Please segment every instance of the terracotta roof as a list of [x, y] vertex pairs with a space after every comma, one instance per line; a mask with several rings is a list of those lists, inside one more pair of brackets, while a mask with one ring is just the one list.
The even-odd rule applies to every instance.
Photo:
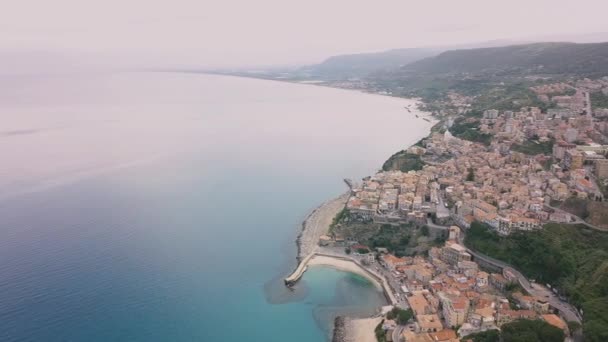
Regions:
[[545, 315], [541, 315], [542, 319], [546, 321], [547, 323], [556, 327], [563, 330], [566, 330], [567, 326], [567, 324], [558, 316], [554, 314], [543, 314]]
[[457, 335], [455, 331], [450, 329], [446, 329], [438, 332], [433, 332], [429, 333], [429, 334], [433, 340], [434, 341], [449, 341], [457, 338]]

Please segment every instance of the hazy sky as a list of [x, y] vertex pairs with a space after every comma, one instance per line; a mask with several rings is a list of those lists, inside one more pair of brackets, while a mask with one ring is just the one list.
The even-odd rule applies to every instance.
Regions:
[[520, 39], [566, 34], [608, 32], [608, 0], [581, 0], [573, 1], [551, 0], [380, 0], [373, 1], [343, 0], [225, 0], [221, 1], [193, 0], [156, 1], [152, 0], [111, 0], [97, 1], [75, 0], [7, 0], [0, 12], [0, 48], [84, 53], [88, 56], [107, 56], [112, 59], [144, 64], [220, 66], [228, 65], [282, 64], [315, 62], [333, 54], [429, 45], [452, 44], [500, 39]]

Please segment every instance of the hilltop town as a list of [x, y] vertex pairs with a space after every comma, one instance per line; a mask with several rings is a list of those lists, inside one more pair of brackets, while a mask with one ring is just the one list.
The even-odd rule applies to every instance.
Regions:
[[[502, 237], [542, 230], [546, 223], [571, 224], [580, 223], [597, 230], [608, 229], [608, 221], [594, 213], [581, 216], [562, 204], [575, 200], [605, 205], [608, 171], [608, 77], [595, 80], [585, 79], [532, 86], [530, 90], [545, 107], [523, 106], [516, 110], [487, 109], [477, 114], [470, 109], [474, 98], [451, 92], [447, 98], [452, 115], [441, 116], [442, 122], [428, 137], [392, 157], [382, 171], [353, 184], [345, 209], [335, 221], [329, 235], [322, 237], [320, 244], [326, 248], [346, 247], [348, 253], [360, 254], [362, 263], [383, 272], [398, 300], [395, 310], [406, 310], [412, 317], [406, 322], [399, 322], [390, 311], [375, 330], [378, 341], [476, 341], [475, 337], [506, 333], [523, 320], [546, 323], [543, 329], [560, 339], [580, 340], [581, 311], [567, 303], [557, 290], [531, 281], [510, 266], [479, 254], [464, 245], [464, 236], [471, 226], [482, 227]], [[354, 227], [366, 226], [372, 231], [390, 226], [400, 227], [406, 230], [431, 229], [436, 243], [421, 254], [405, 255], [379, 245], [372, 239], [359, 233]], [[371, 241], [373, 246], [362, 245]]]
[[[554, 96], [549, 100], [558, 103], [558, 107], [549, 109], [545, 112], [536, 107], [525, 107], [517, 111], [485, 110], [480, 117], [465, 117], [464, 121], [477, 124], [478, 132], [491, 137], [489, 144], [471, 141], [452, 135], [449, 126], [406, 150], [406, 154], [419, 160], [425, 165], [419, 170], [390, 170], [377, 173], [356, 185], [346, 207], [350, 214], [361, 219], [396, 223], [407, 222], [426, 223], [430, 216], [441, 222], [450, 219], [467, 229], [474, 220], [486, 223], [502, 235], [509, 235], [512, 231], [539, 229], [544, 222], [574, 223], [578, 218], [568, 212], [554, 208], [551, 204], [574, 198], [596, 201], [604, 200], [608, 170], [608, 145], [603, 144], [608, 140], [608, 108], [591, 109], [590, 88], [608, 93], [608, 78], [595, 82], [585, 80], [578, 83], [573, 96]], [[547, 94], [570, 88], [560, 83], [532, 88], [542, 100], [548, 100]]]
[[[299, 254], [300, 265], [291, 277], [299, 278], [309, 259], [319, 254], [348, 260], [379, 284], [383, 278], [391, 307], [375, 320], [375, 341], [564, 341], [607, 341], [608, 333], [608, 255], [608, 78], [606, 54], [608, 44], [533, 43], [509, 46], [452, 50], [443, 52], [415, 50], [400, 52], [401, 57], [393, 60], [391, 51], [375, 54], [335, 57], [320, 64], [294, 69], [231, 73], [244, 76], [320, 85], [420, 100], [417, 109], [433, 115], [421, 120], [439, 120], [429, 136], [391, 156], [374, 175], [349, 183], [350, 189], [343, 209], [337, 213], [326, 234], [319, 237], [322, 229], [310, 229], [298, 243], [309, 253]], [[424, 116], [410, 106], [404, 107], [404, 115]]]

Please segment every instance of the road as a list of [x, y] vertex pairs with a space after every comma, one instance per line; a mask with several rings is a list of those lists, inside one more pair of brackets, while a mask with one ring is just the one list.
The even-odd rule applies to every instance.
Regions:
[[401, 281], [395, 277], [392, 273], [377, 262], [372, 263], [371, 265], [365, 266], [358, 260], [363, 258], [354, 254], [347, 254], [344, 252], [344, 248], [338, 247], [319, 247], [316, 252], [323, 255], [328, 255], [351, 259], [377, 277], [384, 280], [386, 286], [391, 293], [390, 297], [393, 305], [403, 309], [408, 309], [409, 306], [405, 297], [401, 290]]
[[559, 310], [566, 321], [575, 321], [579, 323], [582, 323], [582, 318], [576, 309], [571, 305], [559, 299], [552, 291], [541, 285], [531, 283], [522, 273], [506, 263], [477, 252], [472, 250], [464, 245], [464, 240], [465, 232], [461, 231], [458, 242], [465, 247], [470, 254], [476, 259], [482, 260], [499, 268], [508, 270], [517, 277], [518, 281], [524, 290], [533, 296], [548, 301], [550, 305]]
[[396, 329], [393, 330], [392, 337], [393, 342], [398, 342], [402, 339], [400, 339], [402, 332], [402, 331], [407, 327], [398, 325], [396, 328]]
[[563, 210], [559, 208], [548, 205], [550, 204], [545, 204], [545, 206], [559, 212], [564, 212], [568, 214], [576, 220], [573, 222], [561, 223], [563, 224], [574, 225], [581, 224], [586, 226], [589, 228], [600, 231], [604, 232], [608, 232], [608, 229], [593, 225], [588, 223], [578, 216], [574, 215]]

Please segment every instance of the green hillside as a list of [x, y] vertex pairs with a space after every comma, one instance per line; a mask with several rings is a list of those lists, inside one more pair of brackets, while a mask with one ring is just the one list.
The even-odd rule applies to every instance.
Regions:
[[569, 74], [584, 75], [605, 74], [608, 70], [608, 43], [581, 44], [571, 43], [536, 43], [530, 44], [490, 48], [446, 51], [437, 56], [414, 62], [402, 68], [402, 71], [414, 73], [442, 74], [447, 73], [492, 74]]
[[584, 332], [586, 341], [608, 341], [608, 234], [589, 229], [584, 226], [548, 224], [541, 230], [533, 232], [518, 232], [502, 238], [482, 224], [474, 223], [468, 231], [465, 242], [468, 247], [511, 264], [523, 272], [527, 276], [540, 282], [554, 285], [576, 305], [584, 310]]
[[359, 78], [368, 76], [372, 72], [380, 70], [392, 70], [425, 58], [437, 55], [442, 50], [436, 49], [412, 48], [405, 48], [373, 53], [364, 53], [333, 56], [318, 64], [305, 67], [298, 70], [298, 73], [322, 79], [338, 79]]

